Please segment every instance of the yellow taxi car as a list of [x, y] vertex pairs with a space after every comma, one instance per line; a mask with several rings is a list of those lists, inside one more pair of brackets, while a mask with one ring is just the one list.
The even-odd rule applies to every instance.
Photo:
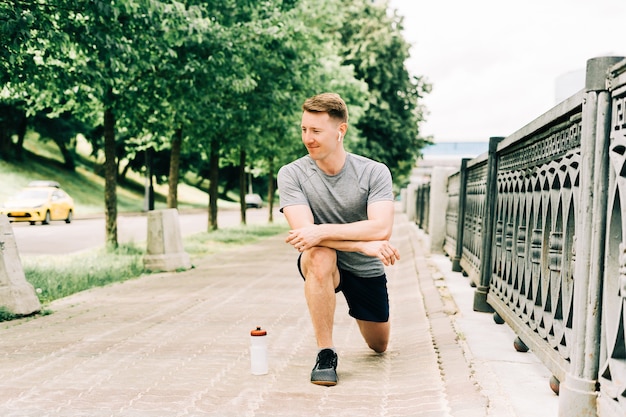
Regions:
[[44, 225], [56, 220], [62, 220], [68, 223], [72, 222], [74, 211], [74, 201], [66, 192], [61, 189], [59, 183], [55, 181], [34, 181], [16, 195], [8, 199], [4, 204], [0, 205], [0, 214], [5, 214], [11, 222], [24, 222], [28, 221], [33, 226], [37, 221]]

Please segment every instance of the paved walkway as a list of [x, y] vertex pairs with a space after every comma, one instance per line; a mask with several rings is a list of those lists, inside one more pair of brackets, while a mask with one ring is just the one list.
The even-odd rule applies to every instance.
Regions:
[[[313, 416], [520, 417], [505, 394], [484, 388], [478, 378], [480, 361], [475, 361], [454, 321], [460, 310], [441, 281], [439, 273], [426, 250], [419, 232], [403, 213], [397, 213], [393, 239], [403, 258], [387, 271], [391, 304], [392, 341], [386, 354], [375, 355], [366, 346], [353, 319], [348, 317], [344, 297], [338, 297], [334, 340], [339, 353], [339, 385], [328, 388], [308, 383], [317, 350], [295, 262], [297, 254], [280, 236], [203, 259], [193, 270], [172, 274], [157, 274], [77, 294], [50, 304], [51, 315], [0, 324], [0, 416], [39, 417], [109, 416], [158, 417], [183, 416]], [[258, 325], [268, 330], [270, 373], [259, 377], [250, 374], [249, 331]]]

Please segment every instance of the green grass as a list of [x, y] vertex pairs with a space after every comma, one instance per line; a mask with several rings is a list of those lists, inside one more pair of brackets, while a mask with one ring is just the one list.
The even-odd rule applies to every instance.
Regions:
[[138, 277], [143, 273], [143, 266], [142, 259], [143, 251], [131, 245], [125, 245], [112, 252], [102, 249], [60, 257], [51, 255], [24, 257], [22, 264], [27, 281], [33, 285], [40, 301], [45, 304], [49, 302], [90, 288], [97, 287]]
[[[2, 184], [0, 188], [0, 202], [3, 202], [23, 188], [32, 180], [53, 180], [59, 182], [61, 186], [75, 201], [75, 214], [78, 216], [104, 212], [104, 180], [82, 167], [78, 167], [75, 172], [70, 172], [51, 165], [37, 163], [35, 159], [27, 158], [22, 162], [14, 164], [0, 159], [0, 176]], [[139, 211], [143, 210], [143, 196], [118, 187], [118, 211]]]
[[[83, 141], [79, 141], [78, 153], [82, 157], [77, 159], [77, 166], [75, 172], [69, 171], [61, 167], [61, 157], [57, 147], [52, 142], [40, 142], [34, 135], [30, 134], [26, 138], [24, 146], [26, 153], [23, 161], [17, 162], [0, 160], [0, 203], [5, 201], [27, 185], [32, 180], [53, 180], [59, 182], [61, 186], [75, 201], [75, 213], [77, 217], [104, 212], [104, 190], [105, 182], [103, 178], [92, 171], [91, 166], [103, 163], [89, 156], [90, 152], [89, 144]], [[117, 190], [118, 212], [142, 212], [144, 206], [143, 177], [135, 173], [129, 173], [127, 177], [127, 184], [118, 184]], [[180, 183], [178, 190], [179, 201], [178, 207], [182, 209], [207, 207], [209, 199], [206, 193], [196, 188]], [[167, 184], [161, 185], [155, 184], [155, 209], [162, 209], [166, 207]], [[80, 164], [81, 159], [90, 161], [90, 164]]]
[[[143, 265], [144, 249], [133, 244], [121, 245], [116, 251], [108, 251], [103, 248], [60, 257], [51, 255], [23, 257], [22, 264], [27, 281], [32, 284], [41, 303], [45, 304], [81, 291], [114, 283], [134, 279], [146, 274]], [[265, 238], [288, 231], [286, 223], [275, 224], [248, 226], [241, 226], [200, 233], [183, 238], [184, 248], [193, 261], [239, 246], [253, 243]], [[0, 309], [0, 322], [16, 318], [12, 313]]]
[[281, 233], [285, 233], [288, 229], [286, 223], [249, 226], [241, 226], [215, 230], [217, 231], [196, 234], [183, 239], [185, 251], [193, 258], [204, 257], [234, 246], [253, 243], [261, 239]]
[[19, 316], [15, 314], [10, 311], [5, 307], [0, 307], [0, 322], [13, 320], [19, 318]]

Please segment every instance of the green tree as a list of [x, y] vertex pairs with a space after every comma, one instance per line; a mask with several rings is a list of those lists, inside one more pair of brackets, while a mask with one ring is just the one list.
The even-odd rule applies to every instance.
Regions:
[[38, 112], [32, 120], [33, 128], [39, 133], [41, 140], [50, 140], [56, 144], [62, 156], [64, 161], [63, 165], [67, 170], [74, 171], [76, 166], [76, 138], [79, 133], [86, 133], [91, 129], [71, 114], [67, 112], [52, 118], [47, 116], [46, 112]]
[[[19, 160], [22, 156], [22, 146], [30, 116], [48, 107], [46, 97], [48, 83], [52, 78], [63, 79], [66, 67], [62, 61], [55, 59], [61, 46], [67, 43], [67, 36], [60, 29], [59, 15], [55, 1], [44, 4], [37, 2], [5, 2], [0, 2], [0, 105], [4, 108], [0, 118], [0, 158], [9, 159], [13, 157]], [[18, 135], [17, 143], [12, 142], [12, 135]]]
[[[22, 145], [27, 131], [28, 121], [25, 111], [22, 106], [17, 104], [12, 100], [0, 100], [0, 159], [10, 160], [12, 157], [18, 160], [22, 160]], [[18, 136], [18, 141], [15, 145], [11, 140], [14, 135]]]
[[[266, 176], [267, 199], [269, 207], [269, 221], [273, 220], [272, 216], [275, 193], [275, 174], [282, 165], [306, 153], [300, 139], [301, 105], [305, 98], [323, 91], [338, 91], [349, 101], [357, 120], [361, 105], [366, 99], [367, 85], [356, 79], [352, 67], [340, 63], [337, 28], [341, 26], [341, 3], [333, 0], [300, 0], [295, 7], [282, 14], [276, 35], [257, 45], [254, 72], [257, 83], [254, 91], [245, 98], [255, 128], [250, 130], [251, 135], [246, 147], [250, 161], [251, 170], [255, 175]], [[358, 137], [356, 128], [351, 134]]]
[[[135, 128], [149, 130], [151, 139], [144, 145], [161, 149], [170, 148], [168, 207], [177, 207], [177, 188], [180, 175], [181, 155], [185, 149], [202, 154], [196, 172], [202, 173], [205, 163], [201, 162], [211, 157], [210, 137], [229, 115], [224, 106], [224, 100], [231, 94], [249, 90], [252, 84], [240, 51], [246, 45], [238, 45], [238, 39], [248, 31], [244, 26], [227, 27], [224, 23], [230, 24], [230, 16], [223, 13], [230, 8], [227, 1], [221, 5], [204, 2], [188, 2], [187, 7], [180, 4], [169, 5], [163, 22], [163, 38], [167, 46], [152, 74], [143, 81], [154, 100], [143, 111], [144, 115], [138, 119], [145, 122]], [[176, 8], [184, 9], [187, 13], [171, 13]], [[216, 218], [216, 211], [209, 208], [210, 216]], [[183, 157], [183, 168], [188, 169], [184, 162], [193, 158]], [[209, 204], [216, 202], [218, 197], [211, 197]]]
[[[117, 246], [117, 218], [116, 185], [127, 169], [147, 170], [140, 162], [146, 153], [169, 157], [169, 176], [160, 171], [158, 178], [169, 177], [168, 207], [177, 207], [177, 182], [190, 172], [209, 183], [209, 229], [217, 228], [217, 204], [220, 169], [239, 166], [242, 221], [246, 222], [243, 198], [246, 188], [245, 167], [260, 177], [266, 176], [270, 208], [274, 199], [274, 174], [281, 165], [305, 153], [299, 138], [300, 105], [305, 98], [323, 91], [339, 91], [351, 108], [351, 128], [346, 146], [389, 164], [397, 180], [410, 169], [422, 143], [417, 127], [422, 117], [419, 100], [429, 87], [419, 78], [409, 78], [403, 64], [409, 50], [401, 35], [401, 20], [362, 0], [343, 2], [336, 0], [229, 0], [217, 1], [191, 0], [183, 2], [159, 0], [97, 0], [78, 5], [72, 0], [48, 0], [44, 2], [0, 2], [0, 102], [17, 107], [30, 117], [45, 109], [51, 117], [72, 115], [75, 120], [104, 133], [91, 135], [96, 151], [104, 150], [106, 233], [108, 245]], [[11, 146], [9, 133], [0, 119], [0, 150]], [[63, 129], [68, 133], [78, 124]]]
[[183, 139], [174, 135], [186, 127], [190, 135], [206, 133], [219, 113], [200, 116], [226, 91], [223, 87], [236, 88], [236, 82], [230, 74], [237, 63], [236, 55], [229, 53], [235, 39], [208, 15], [202, 7], [169, 2], [125, 0], [113, 3], [102, 1], [91, 2], [81, 13], [70, 14], [66, 29], [68, 33], [87, 32], [75, 40], [74, 47], [77, 58], [74, 71], [81, 76], [74, 79], [76, 95], [72, 98], [84, 112], [102, 113], [104, 137], [105, 206], [107, 244], [117, 246], [117, 213], [116, 190], [119, 156], [116, 150], [124, 147], [119, 138], [136, 137], [134, 153], [153, 149], [158, 151], [168, 146], [166, 138]]
[[298, 51], [293, 49], [294, 23], [292, 4], [287, 4], [279, 0], [261, 2], [238, 0], [219, 5], [220, 12], [216, 13], [223, 24], [228, 26], [232, 32], [236, 34], [237, 44], [237, 60], [248, 76], [244, 88], [229, 88], [212, 107], [218, 106], [219, 112], [210, 125], [210, 130], [206, 132], [206, 143], [204, 147], [208, 160], [210, 184], [209, 191], [210, 196], [209, 223], [211, 229], [217, 229], [217, 185], [219, 176], [220, 158], [224, 159], [225, 164], [231, 164], [239, 167], [240, 179], [239, 184], [241, 219], [245, 224], [245, 204], [244, 197], [246, 189], [245, 172], [248, 156], [264, 146], [264, 140], [269, 138], [261, 132], [266, 128], [266, 121], [270, 118], [280, 116], [283, 102], [291, 87], [286, 84], [303, 67], [293, 64]]
[[368, 107], [356, 125], [363, 135], [363, 140], [355, 144], [354, 150], [386, 164], [393, 173], [396, 184], [405, 182], [419, 155], [421, 150], [430, 140], [419, 135], [419, 124], [423, 119], [423, 107], [420, 100], [430, 91], [430, 85], [421, 77], [411, 77], [404, 65], [409, 56], [409, 45], [402, 36], [402, 18], [396, 15], [389, 16], [385, 8], [363, 0], [351, 0], [346, 7], [344, 23], [340, 30], [342, 38], [344, 62], [354, 67], [357, 78], [366, 82], [369, 88]]

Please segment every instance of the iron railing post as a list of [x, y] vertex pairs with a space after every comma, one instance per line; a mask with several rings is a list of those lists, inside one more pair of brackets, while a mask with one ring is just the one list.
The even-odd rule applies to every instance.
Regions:
[[482, 236], [480, 262], [480, 281], [475, 290], [473, 306], [474, 311], [485, 312], [493, 312], [493, 308], [487, 303], [487, 299], [491, 278], [492, 271], [491, 268], [493, 233], [497, 200], [497, 171], [498, 167], [497, 150], [497, 144], [505, 138], [501, 137], [491, 137], [489, 141], [489, 147], [487, 163], [487, 173], [485, 203], [485, 212], [482, 221]]
[[601, 303], [607, 206], [608, 170], [609, 166], [608, 153], [610, 118], [610, 96], [606, 86], [606, 76], [608, 68], [622, 59], [615, 57], [601, 57], [588, 60], [587, 65], [585, 93], [583, 101], [581, 143], [580, 191], [579, 204], [576, 217], [577, 234], [575, 247], [576, 259], [574, 274], [574, 308], [576, 312], [573, 327], [574, 339], [572, 349], [570, 369], [560, 387], [559, 417], [596, 417], [597, 382], [599, 365]]
[[461, 272], [462, 268], [460, 263], [463, 252], [463, 237], [466, 203], [467, 181], [467, 164], [470, 159], [468, 158], [462, 158], [460, 169], [459, 187], [458, 218], [457, 216], [456, 243], [455, 254], [452, 260], [452, 271], [457, 272]]

